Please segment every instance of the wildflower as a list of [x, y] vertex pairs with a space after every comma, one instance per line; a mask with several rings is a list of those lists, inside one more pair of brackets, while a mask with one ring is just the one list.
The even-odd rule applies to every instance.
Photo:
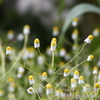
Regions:
[[63, 92], [62, 90], [57, 90], [55, 95], [60, 98], [62, 98], [66, 96]]
[[71, 88], [75, 88], [76, 86], [76, 80], [73, 78], [71, 78]]
[[40, 56], [37, 57], [37, 62], [39, 65], [43, 65], [44, 63], [44, 61], [42, 57]]
[[33, 87], [29, 87], [27, 90], [27, 91], [29, 94], [33, 94], [34, 92], [34, 91]]
[[93, 74], [97, 74], [98, 72], [98, 67], [94, 67], [93, 70]]
[[79, 72], [76, 70], [74, 73], [74, 79], [78, 79], [79, 77]]
[[80, 76], [78, 82], [80, 84], [84, 84], [84, 77], [82, 76]]
[[8, 46], [6, 49], [6, 54], [8, 54], [6, 55], [11, 54], [11, 47]]
[[93, 55], [89, 55], [87, 59], [87, 61], [91, 61], [95, 58], [94, 57]]
[[46, 95], [48, 95], [52, 93], [52, 88], [51, 84], [47, 84], [46, 87]]
[[51, 55], [50, 47], [47, 47], [46, 51], [47, 55], [51, 56], [49, 55]]
[[14, 92], [15, 90], [15, 86], [16, 86], [14, 82], [10, 84], [9, 85], [8, 89], [10, 92]]
[[99, 87], [100, 87], [99, 83], [95, 83], [94, 86], [94, 90], [97, 91], [98, 91]]
[[94, 36], [90, 35], [84, 40], [84, 42], [89, 43], [91, 43], [92, 39], [93, 41], [93, 37]]
[[3, 92], [4, 91], [0, 90], [0, 97], [3, 96]]
[[65, 69], [63, 75], [65, 77], [69, 75], [69, 70], [67, 69]]
[[42, 79], [45, 80], [47, 79], [47, 74], [48, 73], [44, 72], [42, 74]]
[[57, 42], [56, 38], [53, 38], [51, 42], [51, 46], [50, 50], [53, 51], [55, 51], [57, 45], [56, 41]]
[[98, 73], [98, 80], [100, 80], [100, 70]]
[[66, 51], [65, 48], [61, 48], [60, 52], [59, 53], [60, 56], [63, 57], [66, 55]]
[[24, 38], [23, 34], [21, 32], [19, 35], [18, 33], [17, 39], [20, 41], [22, 41]]
[[76, 50], [78, 47], [77, 43], [76, 45], [75, 43], [72, 48], [74, 50]]
[[99, 34], [99, 28], [95, 28], [93, 32], [93, 36], [97, 37]]
[[75, 29], [72, 34], [72, 39], [75, 40], [78, 38], [78, 33], [79, 33], [77, 29]]
[[9, 40], [12, 40], [14, 37], [14, 31], [13, 30], [9, 30], [7, 36]]
[[64, 58], [66, 61], [70, 60], [71, 59], [71, 55], [68, 53], [67, 53]]
[[18, 72], [17, 77], [20, 78], [22, 77], [25, 70], [23, 67], [19, 67], [18, 70]]
[[10, 77], [8, 80], [9, 83], [12, 83], [14, 81], [13, 78]]
[[78, 18], [74, 18], [72, 24], [72, 26], [76, 27], [78, 23]]
[[57, 36], [59, 34], [59, 30], [58, 27], [54, 27], [53, 30], [53, 36]]
[[28, 50], [28, 58], [30, 59], [34, 57], [35, 56], [34, 49], [35, 48], [32, 47], [28, 48], [27, 52]]
[[12, 93], [9, 93], [7, 97], [8, 97], [8, 100], [16, 100], [15, 97], [16, 96]]
[[30, 35], [30, 26], [29, 25], [25, 25], [23, 29], [23, 33], [28, 35], [29, 33]]
[[88, 84], [84, 84], [83, 88], [83, 92], [90, 91], [90, 85]]
[[34, 41], [34, 48], [39, 48], [40, 46], [40, 41], [37, 37]]
[[34, 77], [32, 75], [28, 75], [30, 76], [28, 77], [30, 85], [34, 84]]

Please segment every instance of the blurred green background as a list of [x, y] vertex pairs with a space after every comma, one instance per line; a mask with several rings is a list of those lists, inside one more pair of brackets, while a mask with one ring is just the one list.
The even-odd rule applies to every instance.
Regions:
[[[52, 37], [52, 29], [54, 26], [58, 26], [61, 32], [61, 30], [65, 19], [72, 8], [78, 4], [87, 3], [95, 5], [99, 7], [100, 1], [100, 0], [0, 0], [0, 37], [4, 37], [5, 38], [7, 34], [7, 31], [11, 29], [14, 30], [15, 34], [21, 33], [24, 25], [27, 24], [29, 24], [31, 28], [31, 33], [29, 39], [30, 37], [29, 45], [33, 45], [33, 41], [37, 36], [40, 40], [42, 45], [41, 44], [41, 48], [43, 48], [49, 45], [50, 42]], [[99, 27], [100, 29], [100, 15], [95, 13], [86, 13], [80, 16], [79, 17], [79, 23], [78, 27], [81, 38], [83, 38], [84, 39], [88, 34], [92, 34], [94, 28]], [[69, 28], [66, 33], [66, 37], [70, 37], [71, 34], [74, 28], [70, 24]], [[59, 15], [59, 19], [58, 17]]]

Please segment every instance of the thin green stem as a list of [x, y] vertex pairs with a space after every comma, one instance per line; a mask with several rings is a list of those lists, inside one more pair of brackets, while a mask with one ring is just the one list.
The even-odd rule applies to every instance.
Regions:
[[42, 100], [37, 91], [34, 85], [33, 86], [35, 91], [37, 95], [39, 100]]
[[68, 62], [59, 68], [55, 73], [56, 73], [60, 70], [71, 62], [82, 52], [84, 48], [87, 43], [85, 43], [82, 47], [80, 51]]
[[[85, 91], [86, 94], [89, 100], [91, 100], [87, 91]], [[84, 88], [82, 84], [81, 83], [81, 87]]]
[[47, 62], [44, 57], [40, 51], [40, 49], [38, 47], [37, 49], [40, 55], [41, 56], [48, 67], [51, 67]]
[[1, 61], [2, 70], [3, 76], [5, 73], [5, 57], [4, 53], [2, 49], [2, 45], [0, 45], [0, 49], [1, 57], [2, 63]]
[[[23, 35], [25, 36], [24, 43], [24, 44], [21, 54], [20, 52], [17, 58], [16, 56], [16, 60], [19, 61], [20, 60], [22, 56], [25, 51], [28, 40], [28, 35], [27, 34]], [[5, 73], [5, 76], [11, 72], [15, 66], [16, 64], [16, 62], [14, 62], [11, 67], [8, 71], [9, 72]]]
[[54, 66], [54, 51], [52, 51], [52, 62], [51, 65], [53, 69]]
[[72, 68], [68, 74], [68, 76], [63, 79], [62, 80], [56, 87], [57, 87], [69, 76], [71, 72], [82, 64], [86, 61], [88, 60], [85, 60], [83, 61]]
[[27, 67], [23, 65], [16, 61], [14, 57], [11, 55], [11, 56], [16, 63], [20, 66], [24, 67], [25, 68], [31, 72], [35, 74], [41, 76], [39, 74]]

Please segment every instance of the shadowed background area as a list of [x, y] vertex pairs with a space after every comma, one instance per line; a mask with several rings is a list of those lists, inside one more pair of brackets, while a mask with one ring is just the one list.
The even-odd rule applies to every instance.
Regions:
[[[33, 43], [34, 38], [39, 37], [42, 43], [41, 48], [43, 48], [49, 45], [50, 42], [52, 37], [52, 28], [55, 26], [59, 27], [60, 32], [61, 30], [65, 19], [72, 8], [77, 5], [83, 3], [87, 3], [99, 6], [98, 0], [79, 0], [81, 1], [75, 0], [1, 0], [0, 3], [0, 35], [2, 35], [2, 37], [6, 37], [7, 31], [11, 29], [15, 32], [15, 34], [21, 33], [24, 25], [27, 24], [29, 24], [31, 28], [31, 32], [29, 44], [32, 45]], [[79, 35], [83, 38], [92, 33], [95, 27], [100, 27], [100, 15], [93, 13], [86, 13], [83, 15], [79, 16], [79, 23], [78, 28], [81, 34]], [[66, 33], [66, 37], [70, 36], [73, 30], [73, 28], [70, 24], [68, 31]]]

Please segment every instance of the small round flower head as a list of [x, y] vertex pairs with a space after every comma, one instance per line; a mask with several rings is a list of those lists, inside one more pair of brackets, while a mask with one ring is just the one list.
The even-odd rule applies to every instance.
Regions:
[[76, 80], [73, 78], [71, 78], [71, 88], [75, 88], [76, 86]]
[[40, 41], [37, 37], [34, 41], [34, 48], [39, 48], [40, 46]]
[[42, 74], [42, 79], [45, 80], [47, 79], [47, 74], [48, 73], [44, 72]]
[[18, 41], [22, 41], [24, 38], [23, 34], [21, 32], [20, 35], [19, 33], [17, 37]]
[[8, 80], [9, 83], [12, 83], [14, 81], [13, 78], [10, 77]]
[[79, 33], [77, 29], [75, 29], [72, 34], [72, 39], [75, 40], [78, 38], [78, 33]]
[[97, 37], [99, 34], [99, 28], [95, 28], [93, 32], [93, 36]]
[[94, 57], [93, 55], [89, 55], [87, 59], [87, 61], [91, 61], [95, 58]]
[[7, 36], [9, 40], [12, 40], [14, 37], [14, 31], [13, 30], [9, 30]]
[[77, 44], [74, 44], [72, 47], [73, 50], [77, 50], [78, 46]]
[[46, 87], [46, 95], [48, 95], [52, 93], [52, 88], [51, 84], [47, 84]]
[[98, 67], [94, 67], [93, 70], [93, 74], [97, 74], [98, 72]]
[[14, 83], [9, 84], [8, 91], [10, 92], [14, 92], [15, 90], [15, 86], [17, 85], [13, 82]]
[[51, 42], [51, 46], [50, 49], [51, 51], [55, 51], [57, 45], [56, 41], [57, 42], [56, 38], [53, 38]]
[[6, 55], [11, 54], [11, 47], [8, 46], [6, 49], [6, 54], [8, 54]]
[[29, 33], [30, 35], [30, 26], [29, 25], [25, 25], [23, 29], [23, 33], [28, 35]]
[[79, 77], [79, 72], [76, 70], [74, 73], [74, 79], [78, 79]]
[[94, 86], [94, 90], [97, 91], [98, 91], [99, 87], [100, 87], [99, 83], [95, 83]]
[[61, 48], [60, 52], [59, 53], [60, 57], [64, 57], [66, 55], [66, 51], [65, 48]]
[[18, 70], [18, 72], [17, 77], [20, 78], [22, 77], [25, 70], [23, 67], [19, 67]]
[[3, 96], [3, 92], [4, 91], [0, 90], [0, 97]]
[[50, 56], [51, 54], [50, 47], [47, 47], [46, 52], [46, 54]]
[[53, 36], [57, 36], [59, 34], [59, 30], [58, 27], [54, 27], [53, 30]]
[[82, 76], [80, 76], [78, 82], [80, 84], [84, 84], [84, 77]]
[[35, 55], [35, 51], [34, 53], [35, 49], [33, 47], [29, 47], [27, 51], [28, 51], [28, 58], [30, 59], [34, 57]]
[[9, 93], [7, 97], [8, 97], [8, 100], [15, 100], [15, 95], [13, 93]]
[[65, 69], [63, 75], [65, 77], [69, 75], [69, 70], [67, 69]]
[[34, 91], [33, 87], [29, 87], [27, 90], [27, 91], [29, 94], [33, 94], [34, 92]]
[[44, 61], [42, 57], [40, 56], [37, 57], [37, 62], [39, 65], [43, 65], [44, 63]]
[[74, 18], [72, 24], [72, 26], [76, 27], [78, 23], [78, 18]]
[[93, 37], [94, 36], [90, 35], [83, 41], [86, 43], [91, 43], [92, 39], [93, 41]]
[[30, 85], [34, 84], [34, 77], [32, 75], [28, 75], [30, 76], [28, 77]]

